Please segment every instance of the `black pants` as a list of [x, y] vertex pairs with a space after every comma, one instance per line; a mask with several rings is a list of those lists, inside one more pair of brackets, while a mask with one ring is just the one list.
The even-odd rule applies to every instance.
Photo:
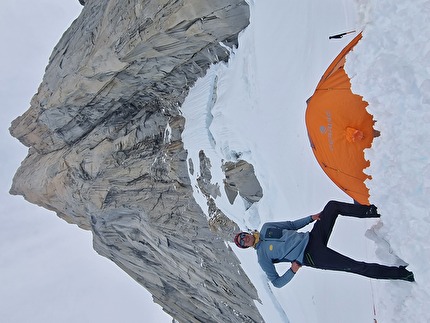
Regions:
[[327, 247], [328, 241], [337, 218], [339, 214], [346, 216], [362, 218], [375, 217], [380, 215], [365, 214], [370, 210], [368, 206], [333, 201], [329, 201], [320, 215], [320, 220], [316, 222], [310, 233], [310, 239], [305, 251], [305, 256], [303, 265], [321, 269], [350, 272], [372, 278], [381, 279], [407, 279], [410, 272], [403, 267], [393, 267], [372, 263], [360, 262], [345, 256]]

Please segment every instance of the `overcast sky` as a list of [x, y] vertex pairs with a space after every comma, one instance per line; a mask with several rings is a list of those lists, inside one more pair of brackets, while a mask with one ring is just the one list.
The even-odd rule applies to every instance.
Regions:
[[28, 149], [10, 135], [8, 129], [12, 120], [25, 112], [42, 79], [49, 56], [61, 36], [83, 8], [77, 0], [39, 0], [35, 1], [13, 0], [0, 0], [0, 90], [1, 114], [0, 123], [1, 149], [3, 156], [0, 161], [0, 316], [4, 322], [122, 322], [171, 322], [171, 318], [162, 312], [161, 307], [153, 303], [150, 294], [110, 261], [93, 252], [91, 234], [61, 220], [53, 213], [26, 202], [20, 197], [8, 195], [13, 176], [26, 154]]

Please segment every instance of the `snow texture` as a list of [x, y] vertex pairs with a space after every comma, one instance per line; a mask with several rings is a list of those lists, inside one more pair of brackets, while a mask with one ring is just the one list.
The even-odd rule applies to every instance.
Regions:
[[373, 177], [367, 184], [370, 189], [372, 203], [377, 204], [382, 215], [381, 224], [375, 229], [382, 243], [378, 243], [378, 248], [387, 250], [383, 241], [389, 242], [391, 247], [388, 251], [395, 254], [410, 264], [408, 268], [415, 273], [416, 284], [408, 285], [397, 283], [380, 282], [376, 286], [378, 314], [381, 322], [430, 322], [430, 316], [427, 310], [430, 275], [428, 268], [430, 253], [428, 234], [430, 227], [430, 214], [428, 202], [430, 194], [430, 142], [428, 125], [430, 120], [430, 45], [428, 41], [430, 33], [430, 1], [415, 0], [406, 2], [396, 1], [368, 1], [360, 8], [359, 15], [364, 26], [363, 39], [348, 58], [346, 69], [352, 77], [352, 88], [354, 92], [360, 93], [369, 104], [368, 110], [377, 121], [376, 128], [381, 131], [381, 136], [374, 141], [372, 148], [366, 151], [366, 156], [371, 162], [371, 166], [365, 171]]

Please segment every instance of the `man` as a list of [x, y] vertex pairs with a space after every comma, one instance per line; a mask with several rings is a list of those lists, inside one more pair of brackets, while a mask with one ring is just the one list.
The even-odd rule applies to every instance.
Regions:
[[[288, 283], [302, 266], [307, 266], [322, 269], [349, 272], [377, 279], [396, 279], [414, 282], [414, 275], [403, 266], [394, 267], [371, 263], [360, 262], [345, 256], [327, 247], [328, 241], [338, 215], [362, 218], [375, 218], [380, 217], [374, 205], [367, 206], [334, 201], [329, 201], [321, 212], [295, 221], [275, 222], [265, 223], [260, 231], [251, 233], [243, 232], [239, 233], [235, 236], [234, 241], [238, 247], [243, 248], [253, 247], [257, 250], [258, 262], [274, 286], [279, 288]], [[276, 270], [274, 264], [279, 262], [291, 262], [291, 268], [280, 277]], [[317, 221], [310, 232], [301, 232], [297, 231], [313, 221]]]

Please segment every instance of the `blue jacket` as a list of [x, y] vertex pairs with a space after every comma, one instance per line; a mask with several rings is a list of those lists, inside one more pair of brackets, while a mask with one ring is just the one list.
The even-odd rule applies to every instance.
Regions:
[[290, 269], [281, 276], [279, 276], [275, 268], [274, 263], [281, 262], [291, 262], [296, 261], [301, 264], [303, 263], [304, 252], [309, 240], [309, 232], [296, 232], [313, 221], [311, 216], [294, 221], [276, 222], [268, 222], [261, 227], [259, 240], [255, 247], [257, 254], [259, 263], [261, 267], [265, 272], [268, 278], [276, 288], [282, 287], [290, 281], [295, 273]]

